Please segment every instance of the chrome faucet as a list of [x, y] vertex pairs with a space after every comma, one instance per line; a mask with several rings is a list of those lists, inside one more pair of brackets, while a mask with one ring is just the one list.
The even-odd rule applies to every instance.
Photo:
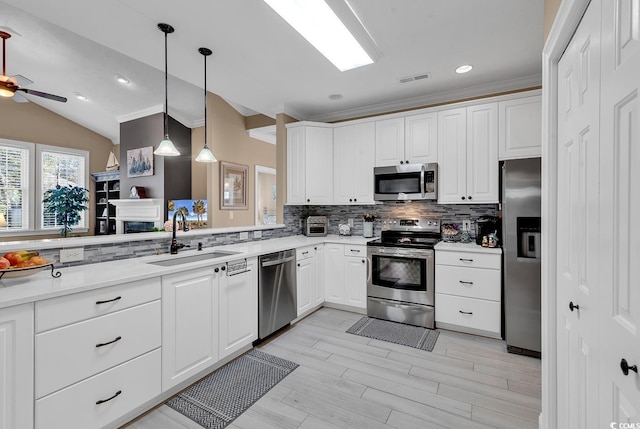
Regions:
[[170, 254], [177, 254], [179, 249], [186, 247], [191, 247], [182, 243], [178, 243], [176, 237], [177, 228], [176, 223], [176, 218], [179, 214], [182, 217], [183, 231], [188, 231], [189, 229], [184, 213], [178, 210], [174, 212], [172, 226], [173, 226], [172, 231], [172, 238], [170, 250]]

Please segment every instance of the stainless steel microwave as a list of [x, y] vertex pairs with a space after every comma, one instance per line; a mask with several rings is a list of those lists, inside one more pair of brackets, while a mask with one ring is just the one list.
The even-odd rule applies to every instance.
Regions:
[[437, 200], [438, 180], [438, 167], [437, 163], [429, 163], [427, 164], [409, 164], [381, 167], [374, 167], [374, 201], [421, 200]]

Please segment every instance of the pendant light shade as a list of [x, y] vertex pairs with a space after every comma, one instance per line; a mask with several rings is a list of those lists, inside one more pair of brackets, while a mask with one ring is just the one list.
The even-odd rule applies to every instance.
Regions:
[[173, 33], [174, 29], [170, 24], [161, 23], [157, 26], [165, 35], [165, 101], [164, 124], [164, 138], [160, 143], [158, 147], [154, 152], [155, 155], [164, 156], [179, 156], [180, 152], [175, 147], [168, 135], [168, 90], [167, 86], [168, 78], [167, 43], [167, 37], [169, 33]]
[[212, 51], [209, 49], [203, 47], [198, 50], [200, 54], [202, 54], [204, 58], [204, 100], [205, 128], [204, 132], [205, 136], [205, 141], [204, 146], [196, 158], [196, 161], [201, 162], [217, 162], [217, 160], [209, 148], [207, 144], [207, 83], [206, 63], [207, 57], [211, 55]]

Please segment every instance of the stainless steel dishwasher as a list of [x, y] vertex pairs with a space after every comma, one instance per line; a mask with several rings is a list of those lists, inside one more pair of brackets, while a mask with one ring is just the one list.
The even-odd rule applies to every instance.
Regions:
[[258, 295], [258, 338], [263, 339], [288, 324], [297, 317], [296, 292], [296, 256], [295, 249], [259, 256]]

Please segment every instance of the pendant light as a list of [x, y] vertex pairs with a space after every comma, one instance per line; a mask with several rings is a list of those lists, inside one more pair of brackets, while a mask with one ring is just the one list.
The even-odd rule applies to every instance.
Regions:
[[206, 63], [207, 57], [211, 55], [212, 51], [207, 48], [202, 47], [197, 51], [204, 56], [204, 111], [205, 123], [204, 127], [205, 141], [204, 146], [196, 158], [196, 161], [201, 162], [217, 162], [217, 160], [209, 148], [207, 144], [207, 83]]
[[164, 156], [179, 156], [180, 154], [170, 139], [168, 133], [168, 91], [167, 84], [168, 80], [167, 41], [167, 37], [169, 33], [173, 33], [174, 29], [170, 24], [161, 23], [157, 25], [161, 31], [165, 33], [165, 101], [164, 124], [164, 138], [160, 143], [158, 147], [154, 152], [155, 155]]

